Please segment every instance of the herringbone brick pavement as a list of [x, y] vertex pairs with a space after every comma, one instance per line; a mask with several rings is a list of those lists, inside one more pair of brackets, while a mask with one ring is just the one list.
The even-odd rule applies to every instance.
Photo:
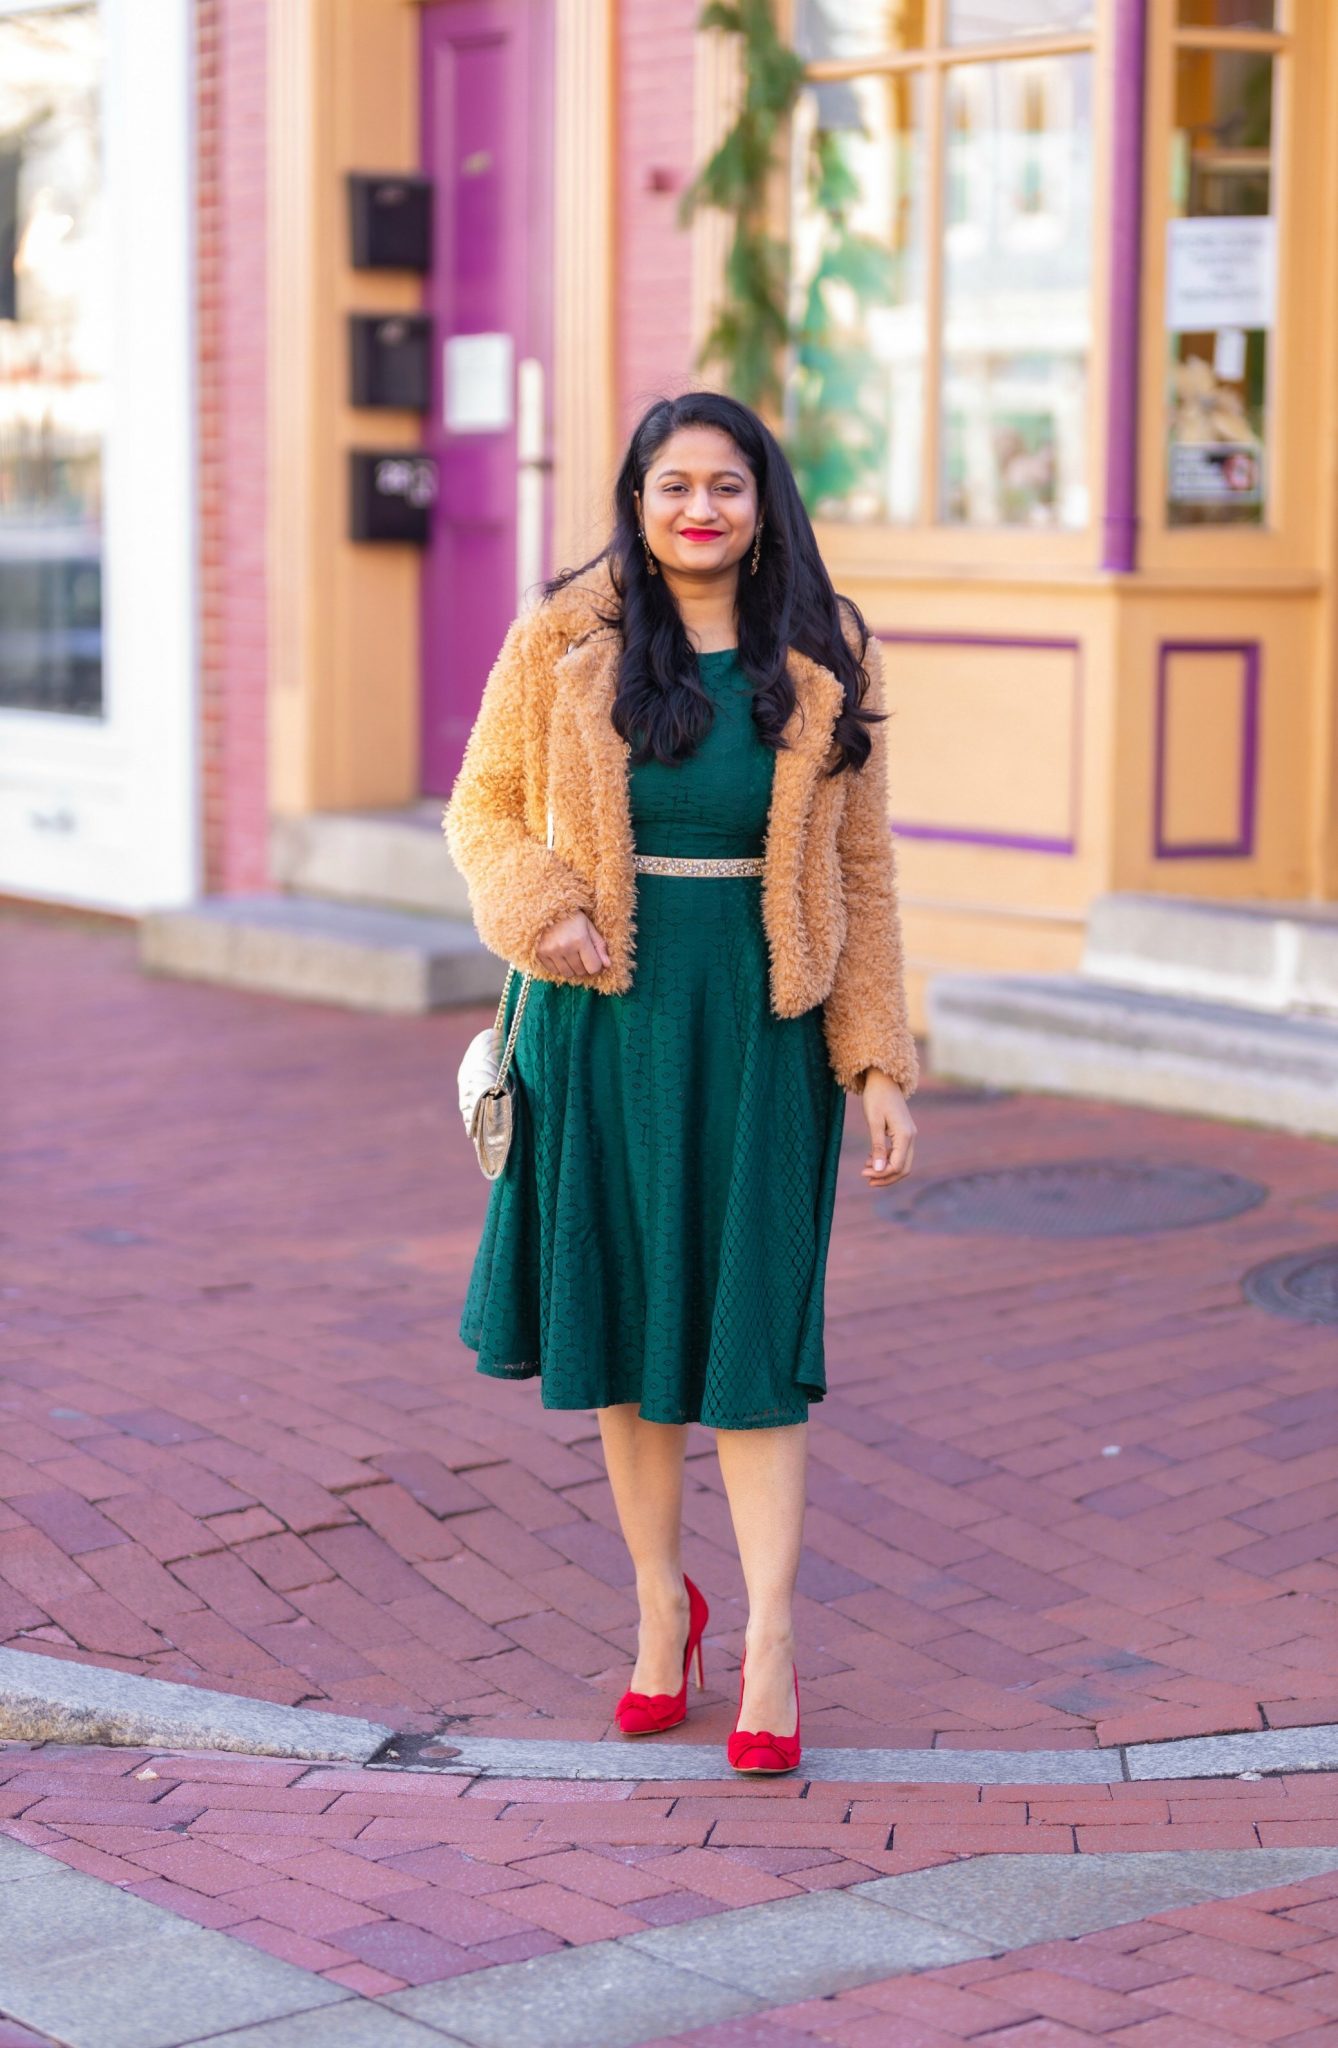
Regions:
[[[633, 1651], [633, 1601], [590, 1416], [543, 1413], [535, 1388], [482, 1381], [455, 1330], [487, 1191], [457, 1123], [454, 1066], [483, 1012], [394, 1020], [141, 976], [128, 932], [10, 910], [0, 920], [5, 1011], [3, 1168], [7, 1207], [0, 1340], [0, 1642], [275, 1699], [366, 1711], [399, 1725], [604, 1737]], [[1242, 1298], [1241, 1273], [1262, 1259], [1338, 1238], [1338, 1153], [1329, 1145], [1223, 1123], [1026, 1095], [982, 1100], [929, 1079], [917, 1097], [917, 1182], [1003, 1164], [1099, 1157], [1220, 1166], [1266, 1184], [1267, 1200], [1226, 1223], [1090, 1240], [935, 1235], [898, 1221], [861, 1184], [862, 1131], [852, 1102], [827, 1292], [830, 1398], [815, 1415], [812, 1500], [799, 1616], [806, 1738], [816, 1744], [1066, 1746], [1338, 1719], [1338, 1408], [1333, 1330], [1275, 1318]], [[694, 1440], [687, 1505], [689, 1567], [711, 1598], [707, 1701], [682, 1734], [721, 1741], [731, 1723], [744, 1607], [711, 1442]]]

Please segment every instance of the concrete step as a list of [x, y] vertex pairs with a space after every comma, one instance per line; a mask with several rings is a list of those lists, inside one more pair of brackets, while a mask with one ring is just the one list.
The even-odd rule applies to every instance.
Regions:
[[927, 997], [930, 1052], [934, 1073], [958, 1081], [1100, 1098], [1257, 1124], [1309, 1135], [1338, 1138], [1338, 1019], [1263, 1014], [1238, 1006], [1104, 985], [1081, 976], [948, 973], [932, 979]]
[[465, 884], [454, 864], [441, 829], [445, 799], [430, 798], [404, 807], [325, 813], [271, 820], [269, 844], [271, 872], [279, 888], [299, 894], [468, 919], [469, 905]]
[[1338, 1017], [1338, 904], [1256, 903], [1174, 898], [1152, 894], [1118, 893], [1097, 897], [1090, 909], [1082, 965], [1085, 976], [1148, 992], [1244, 1006], [1276, 1014], [1295, 1011]]
[[268, 993], [374, 1011], [413, 1013], [497, 1001], [507, 965], [481, 946], [470, 921], [309, 898], [277, 895], [208, 898], [185, 908], [151, 912], [140, 921], [140, 963], [147, 971], [227, 984]]

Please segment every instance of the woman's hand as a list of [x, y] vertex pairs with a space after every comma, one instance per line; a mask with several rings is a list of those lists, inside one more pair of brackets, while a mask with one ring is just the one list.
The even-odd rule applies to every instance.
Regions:
[[866, 1073], [861, 1099], [870, 1134], [871, 1151], [861, 1170], [870, 1188], [886, 1186], [902, 1178], [910, 1171], [917, 1128], [900, 1086], [880, 1070], [871, 1067]]
[[541, 965], [552, 974], [571, 977], [595, 974], [610, 965], [610, 956], [604, 941], [584, 912], [577, 912], [546, 929], [536, 944], [536, 956]]

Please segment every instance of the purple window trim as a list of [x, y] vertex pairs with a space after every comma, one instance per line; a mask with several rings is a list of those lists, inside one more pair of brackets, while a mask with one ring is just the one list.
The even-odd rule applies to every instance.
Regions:
[[1138, 426], [1142, 226], [1147, 0], [1114, 0], [1114, 85], [1112, 102], [1111, 245], [1109, 284], [1109, 353], [1106, 428], [1106, 470], [1102, 568], [1124, 574], [1137, 569], [1138, 515]]
[[1067, 652], [1073, 657], [1073, 698], [1074, 714], [1069, 796], [1070, 826], [1067, 836], [1012, 834], [980, 829], [946, 827], [889, 818], [890, 828], [896, 837], [985, 846], [1068, 857], [1076, 855], [1079, 841], [1083, 703], [1083, 652], [1081, 642], [1075, 639], [1032, 636], [1002, 636], [983, 634], [889, 631], [874, 636], [884, 643], [1054, 651]]
[[[1162, 641], [1158, 649], [1154, 758], [1153, 857], [1158, 860], [1201, 858], [1253, 858], [1255, 851], [1259, 758], [1259, 719], [1261, 688], [1261, 649], [1259, 641]], [[1170, 657], [1184, 654], [1238, 655], [1244, 664], [1244, 696], [1237, 838], [1233, 841], [1170, 843], [1165, 834], [1166, 728], [1170, 681], [1168, 666]]]

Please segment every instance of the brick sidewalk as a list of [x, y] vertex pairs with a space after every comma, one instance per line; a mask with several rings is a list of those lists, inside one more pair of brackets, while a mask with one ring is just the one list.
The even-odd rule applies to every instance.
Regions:
[[774, 2011], [761, 2018], [672, 2036], [672, 2048], [797, 2048], [818, 2042], [840, 2048], [1091, 2048], [1229, 2048], [1268, 2043], [1283, 2048], [1333, 2048], [1338, 2037], [1338, 1876], [1222, 1903], [1185, 1908], [1104, 1932], [1019, 1950], [1001, 1958], [933, 1971]]
[[1330, 1776], [1113, 1785], [1109, 1787], [809, 1784], [797, 1779], [680, 1786], [481, 1781], [227, 1757], [0, 1746], [0, 1825], [17, 1839], [90, 1874], [370, 1996], [744, 1906], [857, 1884], [979, 1854], [1099, 1855], [1115, 1851], [1305, 1847], [1338, 1844], [1338, 1786]]
[[[1092, 1856], [1132, 1849], [1277, 1847], [1338, 1842], [1338, 1786], [1325, 1777], [1064, 1788], [720, 1783], [683, 1794], [662, 1786], [485, 1783], [210, 1755], [0, 1746], [0, 1828], [86, 1873], [371, 1998], [646, 1930], [993, 1851]], [[864, 2048], [943, 2048], [969, 2040], [1009, 2048], [1070, 2048], [1097, 2040], [1140, 2048], [1224, 2048], [1241, 2041], [1314, 2048], [1338, 2038], [1338, 1874], [1282, 1890], [1161, 1913], [1143, 1922], [895, 1979], [677, 2037], [688, 2048], [783, 2048], [799, 2040]], [[31, 2048], [40, 2038], [0, 2024], [0, 2048]]]
[[[487, 1730], [602, 1737], [633, 1652], [633, 1601], [589, 1416], [543, 1414], [535, 1390], [481, 1380], [455, 1329], [487, 1192], [453, 1110], [454, 1065], [479, 1013], [387, 1020], [139, 976], [130, 938], [12, 914], [0, 921], [11, 1082], [4, 1164], [11, 1200], [3, 1302], [4, 1437], [0, 1455], [0, 1641], [276, 1699], [334, 1704], [418, 1729], [460, 1716]], [[917, 1181], [1007, 1163], [1099, 1155], [1195, 1161], [1265, 1182], [1266, 1202], [1225, 1224], [1081, 1241], [939, 1236], [891, 1223], [860, 1182], [861, 1137], [853, 1104], [828, 1279], [830, 1397], [818, 1412], [800, 1627], [806, 1734], [816, 1744], [1067, 1746], [1338, 1719], [1338, 1542], [1331, 1514], [1338, 1465], [1332, 1331], [1272, 1317], [1241, 1299], [1246, 1267], [1338, 1234], [1338, 1152], [1324, 1143], [1116, 1107], [1020, 1096], [981, 1104], [929, 1086], [917, 1096]], [[744, 1608], [711, 1442], [702, 1432], [690, 1466], [688, 1564], [710, 1595], [709, 1702], [683, 1736], [721, 1742], [730, 1726]]]
[[[487, 1192], [457, 1125], [453, 1070], [482, 1013], [394, 1021], [141, 977], [126, 934], [12, 912], [0, 916], [8, 1109], [0, 1166], [10, 1197], [0, 1317], [0, 1642], [58, 1657], [371, 1716], [403, 1729], [604, 1740], [633, 1653], [634, 1605], [590, 1416], [544, 1415], [535, 1390], [481, 1380], [455, 1331]], [[860, 1183], [861, 1129], [852, 1103], [827, 1294], [830, 1398], [815, 1414], [810, 1520], [800, 1610], [805, 1736], [814, 1746], [1052, 1750], [1338, 1720], [1338, 1426], [1331, 1331], [1269, 1316], [1241, 1296], [1246, 1268], [1338, 1237], [1338, 1153], [1330, 1146], [1233, 1126], [1058, 1099], [960, 1095], [930, 1081], [917, 1096], [917, 1184], [1002, 1165], [1098, 1158], [1192, 1163], [1263, 1182], [1268, 1199], [1227, 1222], [1135, 1236], [1063, 1240], [908, 1229]], [[741, 1908], [989, 1854], [1338, 1847], [1338, 1794], [1326, 1776], [1094, 1786], [476, 1782], [224, 1757], [0, 1746], [0, 1830], [99, 1879], [370, 1997]], [[1097, 2039], [1144, 2048], [1338, 2040], [1336, 1882], [1159, 1917], [1140, 1926], [897, 1980], [682, 2037], [700, 2048], [786, 2048], [789, 2042], [1062, 2048]], [[732, 1721], [744, 1609], [710, 1437], [698, 1434], [689, 1471], [687, 1563], [711, 1598], [706, 1697], [677, 1739], [722, 1744]], [[33, 2042], [0, 2014], [0, 2048]]]

